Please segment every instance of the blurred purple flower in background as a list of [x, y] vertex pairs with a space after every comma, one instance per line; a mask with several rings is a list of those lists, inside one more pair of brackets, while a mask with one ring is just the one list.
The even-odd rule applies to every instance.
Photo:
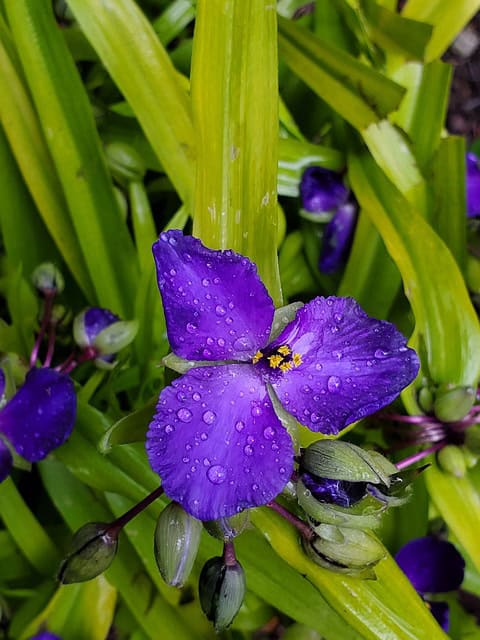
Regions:
[[429, 600], [432, 594], [445, 593], [457, 590], [460, 586], [464, 577], [465, 561], [453, 544], [433, 536], [424, 536], [410, 541], [399, 550], [395, 557], [398, 564], [410, 581], [415, 589], [427, 603], [438, 623], [447, 632], [449, 627], [449, 611], [447, 602]]
[[147, 433], [147, 451], [152, 468], [161, 476], [166, 495], [178, 502], [192, 515], [204, 521], [231, 515], [247, 508], [268, 503], [283, 489], [293, 471], [294, 453], [292, 439], [275, 413], [272, 398], [310, 430], [333, 435], [350, 423], [378, 410], [392, 401], [417, 375], [418, 358], [392, 324], [370, 318], [351, 298], [316, 298], [298, 310], [295, 317], [278, 336], [271, 336], [275, 308], [251, 261], [232, 251], [216, 251], [206, 248], [199, 240], [175, 230], [163, 233], [153, 247], [159, 287], [162, 296], [170, 345], [176, 355], [191, 361], [192, 368], [160, 393], [156, 414]]
[[474, 153], [470, 152], [466, 154], [466, 190], [467, 212], [467, 217], [474, 217], [480, 215], [480, 160]]

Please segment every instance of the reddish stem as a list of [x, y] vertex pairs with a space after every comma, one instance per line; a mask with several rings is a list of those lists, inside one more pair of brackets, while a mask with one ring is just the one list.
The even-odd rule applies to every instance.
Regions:
[[443, 441], [432, 446], [404, 459], [400, 461], [395, 465], [398, 470], [401, 470], [423, 459], [429, 455], [443, 448], [447, 444]]
[[127, 524], [135, 517], [145, 509], [160, 496], [163, 494], [163, 487], [160, 486], [141, 501], [125, 513], [110, 524], [107, 528], [105, 533], [114, 537], [116, 537], [122, 528]]
[[266, 505], [268, 507], [275, 511], [297, 529], [302, 536], [307, 540], [312, 540], [315, 534], [311, 527], [302, 520], [290, 512], [281, 505], [274, 501], [272, 501]]
[[54, 300], [56, 293], [49, 293], [45, 295], [43, 313], [42, 320], [36, 340], [30, 356], [30, 368], [34, 367], [36, 363], [41, 344], [47, 328], [50, 323]]

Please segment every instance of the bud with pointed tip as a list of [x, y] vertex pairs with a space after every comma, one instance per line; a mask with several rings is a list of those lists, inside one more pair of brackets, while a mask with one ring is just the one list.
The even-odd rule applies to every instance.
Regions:
[[182, 587], [190, 575], [198, 550], [202, 528], [202, 523], [190, 515], [176, 502], [171, 502], [162, 512], [157, 522], [155, 533], [155, 558], [162, 577], [168, 585], [178, 587]]
[[63, 561], [59, 571], [58, 579], [64, 584], [76, 583], [90, 580], [104, 572], [111, 564], [116, 554], [118, 545], [118, 530], [113, 529], [106, 523], [88, 523], [80, 528], [74, 535], [67, 557]]
[[434, 405], [434, 412], [436, 417], [443, 422], [452, 422], [463, 419], [471, 408], [475, 400], [476, 395], [475, 390], [471, 387], [458, 387], [450, 388], [448, 385], [443, 388], [441, 387], [437, 390]]
[[53, 263], [45, 262], [36, 267], [32, 274], [32, 282], [36, 289], [45, 296], [52, 296], [61, 293], [64, 288], [64, 278], [60, 271]]
[[223, 557], [215, 557], [206, 562], [202, 570], [199, 581], [199, 593], [201, 606], [208, 619], [214, 623], [217, 633], [227, 628], [231, 623], [240, 609], [245, 595], [246, 585], [244, 571], [238, 562], [231, 564], [226, 562]]
[[227, 541], [232, 540], [243, 532], [248, 524], [249, 520], [249, 513], [247, 509], [238, 514], [228, 517], [224, 517], [216, 520], [206, 521], [203, 524], [208, 533], [212, 536], [223, 541]]

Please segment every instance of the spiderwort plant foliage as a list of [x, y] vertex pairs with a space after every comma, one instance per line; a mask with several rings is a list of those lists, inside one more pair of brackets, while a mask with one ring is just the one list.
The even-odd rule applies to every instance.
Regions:
[[316, 298], [298, 310], [295, 317], [278, 336], [270, 340], [274, 306], [252, 263], [246, 258], [231, 251], [217, 251], [206, 248], [199, 240], [175, 230], [163, 233], [153, 247], [159, 287], [163, 300], [169, 340], [175, 355], [192, 361], [192, 368], [160, 393], [156, 413], [147, 434], [147, 451], [152, 468], [161, 476], [166, 494], [200, 520], [210, 520], [235, 514], [247, 508], [266, 504], [281, 492], [292, 474], [294, 463], [294, 446], [291, 438], [275, 412], [270, 393], [274, 394], [284, 409], [313, 432], [335, 435], [347, 425], [390, 403], [417, 375], [418, 362], [415, 352], [407, 347], [405, 339], [391, 324], [368, 317], [352, 298]]
[[443, 629], [448, 632], [449, 626], [449, 608], [447, 602], [431, 601], [431, 595], [445, 593], [457, 590], [463, 582], [465, 566], [465, 561], [453, 544], [430, 535], [424, 537], [411, 540], [399, 550], [395, 557], [398, 564], [421, 597], [427, 602], [432, 614]]

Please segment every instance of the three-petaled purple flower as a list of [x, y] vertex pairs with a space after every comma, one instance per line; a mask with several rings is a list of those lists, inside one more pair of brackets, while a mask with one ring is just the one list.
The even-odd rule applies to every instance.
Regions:
[[[70, 434], [74, 425], [76, 414], [76, 398], [73, 382], [67, 376], [48, 368], [33, 368], [27, 374], [24, 384], [0, 412], [0, 433], [7, 438], [17, 453], [30, 462], [35, 462], [45, 458], [48, 453], [62, 444]], [[12, 465], [12, 455], [7, 445], [0, 438], [0, 483], [9, 475]], [[3, 371], [0, 376], [0, 396], [4, 394], [5, 382]]]
[[345, 185], [340, 173], [314, 166], [306, 169], [303, 174], [300, 186], [300, 192], [302, 200], [302, 206], [311, 213], [319, 213], [332, 212], [333, 216], [325, 228], [319, 262], [319, 270], [325, 273], [333, 273], [341, 267], [347, 258], [352, 242], [357, 219], [358, 207], [356, 202], [350, 191]]
[[445, 593], [456, 590], [460, 587], [464, 577], [465, 562], [462, 556], [451, 543], [432, 536], [424, 536], [410, 541], [399, 550], [395, 557], [398, 564], [410, 581], [415, 589], [428, 604], [433, 615], [443, 630], [448, 631], [449, 625], [449, 608], [446, 602], [429, 600], [429, 594]]
[[209, 520], [231, 515], [246, 508], [266, 504], [282, 491], [293, 471], [294, 447], [290, 436], [275, 413], [271, 397], [276, 396], [283, 408], [311, 430], [325, 434], [336, 434], [347, 425], [387, 405], [414, 379], [418, 371], [418, 360], [415, 352], [406, 346], [405, 338], [390, 323], [369, 318], [354, 300], [349, 298], [316, 298], [298, 310], [296, 316], [277, 337], [270, 339], [274, 310], [274, 305], [252, 262], [230, 250], [217, 251], [206, 248], [199, 240], [174, 230], [162, 234], [153, 247], [159, 286], [163, 301], [169, 340], [174, 354], [194, 362], [190, 370], [161, 392], [156, 412], [147, 435], [147, 450], [151, 466], [161, 477], [166, 494], [200, 520]]

